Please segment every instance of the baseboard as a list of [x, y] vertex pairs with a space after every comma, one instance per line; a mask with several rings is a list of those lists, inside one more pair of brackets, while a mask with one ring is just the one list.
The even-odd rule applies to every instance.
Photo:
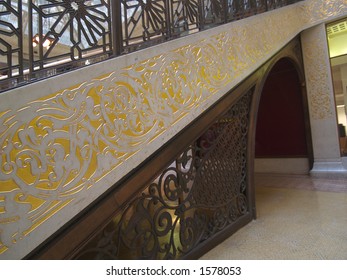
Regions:
[[309, 169], [309, 158], [255, 158], [255, 173], [267, 173], [288, 174], [309, 174], [310, 170]]

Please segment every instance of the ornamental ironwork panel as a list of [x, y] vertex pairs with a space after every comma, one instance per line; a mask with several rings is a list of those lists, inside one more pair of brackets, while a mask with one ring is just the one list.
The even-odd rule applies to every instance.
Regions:
[[177, 37], [183, 35], [187, 35], [187, 34], [196, 32], [200, 30], [201, 22], [200, 11], [199, 13], [200, 0], [171, 0], [170, 3], [171, 32], [172, 36]]
[[291, 4], [295, 2], [295, 0], [264, 0], [266, 1], [267, 9], [267, 10], [271, 10], [285, 6]]
[[247, 189], [248, 183], [247, 139], [249, 127], [249, 115], [253, 89], [242, 97], [200, 137], [183, 150], [171, 165], [165, 168], [157, 178], [139, 194], [135, 195], [125, 208], [106, 225], [77, 255], [76, 259], [177, 259], [182, 258], [203, 242], [207, 242], [218, 233], [230, 226], [250, 212]]
[[266, 1], [268, 0], [256, 0], [255, 2], [256, 12], [257, 14], [260, 13], [266, 12], [267, 8], [266, 5]]
[[205, 28], [210, 27], [208, 26], [212, 24], [212, 26], [226, 22], [226, 10], [227, 12], [226, 6], [225, 8], [226, 2], [223, 0], [203, 0], [202, 3], [202, 7], [203, 11], [202, 20]]
[[23, 57], [22, 34], [22, 0], [16, 1], [7, 0], [5, 1], [0, 1], [0, 35], [1, 33], [0, 42], [0, 76], [3, 75], [8, 77], [6, 84], [0, 85], [0, 89], [3, 87], [7, 87], [16, 86], [17, 81], [11, 78], [14, 76], [23, 75]]
[[22, 1], [0, 0], [0, 91], [15, 87], [20, 84], [50, 76], [126, 53], [150, 46], [182, 36], [190, 34], [225, 23], [298, 2], [303, 0], [119, 0], [115, 1], [103, 0], [44, 0]]
[[91, 58], [98, 55], [98, 60], [103, 56], [112, 53], [111, 38], [111, 13], [109, 1], [99, 0], [78, 0], [74, 1], [68, 0], [36, 0], [29, 2], [28, 11], [30, 20], [29, 25], [29, 40], [32, 40], [31, 57], [32, 62], [31, 67], [31, 71], [35, 71], [52, 66], [58, 61], [67, 63], [71, 62], [71, 65], [75, 65], [77, 61], [84, 61], [80, 66], [90, 63], [88, 60], [85, 64], [85, 58]]
[[237, 1], [233, 0], [231, 5], [232, 11], [232, 18], [235, 19], [239, 19], [248, 17], [256, 14], [261, 13], [266, 11], [266, 0], [245, 0]]
[[168, 25], [169, 21], [168, 6], [168, 1], [164, 0], [121, 0], [121, 7], [123, 27], [123, 44], [125, 48], [129, 47], [131, 45], [141, 45], [145, 42], [151, 41], [151, 43], [156, 42], [156, 43], [164, 41], [168, 36]]

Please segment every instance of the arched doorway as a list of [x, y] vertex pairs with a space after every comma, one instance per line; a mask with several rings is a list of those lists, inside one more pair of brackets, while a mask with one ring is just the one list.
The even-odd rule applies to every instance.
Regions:
[[310, 138], [308, 121], [308, 117], [305, 108], [305, 97], [302, 90], [300, 77], [294, 63], [288, 58], [283, 58], [275, 63], [268, 75], [264, 84], [261, 95], [258, 110], [255, 143], [255, 171], [269, 173], [293, 173], [304, 174], [309, 172], [310, 168]]

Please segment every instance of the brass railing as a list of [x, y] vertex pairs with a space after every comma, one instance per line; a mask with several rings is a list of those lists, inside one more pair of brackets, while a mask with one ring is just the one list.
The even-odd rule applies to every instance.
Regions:
[[229, 22], [298, 2], [303, 0], [117, 0], [113, 1], [105, 0], [16, 0], [2, 0], [0, 6], [0, 92], [23, 84], [47, 77], [133, 51]]

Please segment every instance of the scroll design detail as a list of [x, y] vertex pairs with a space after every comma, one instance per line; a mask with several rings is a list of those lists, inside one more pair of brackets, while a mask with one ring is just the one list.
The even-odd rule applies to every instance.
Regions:
[[223, 116], [216, 121], [199, 139], [190, 145], [148, 186], [131, 201], [126, 208], [111, 221], [79, 254], [76, 258], [83, 259], [174, 259], [181, 258], [199, 244], [207, 240], [233, 223], [249, 211], [247, 192], [247, 141], [249, 121], [249, 113], [252, 95], [251, 89]]

